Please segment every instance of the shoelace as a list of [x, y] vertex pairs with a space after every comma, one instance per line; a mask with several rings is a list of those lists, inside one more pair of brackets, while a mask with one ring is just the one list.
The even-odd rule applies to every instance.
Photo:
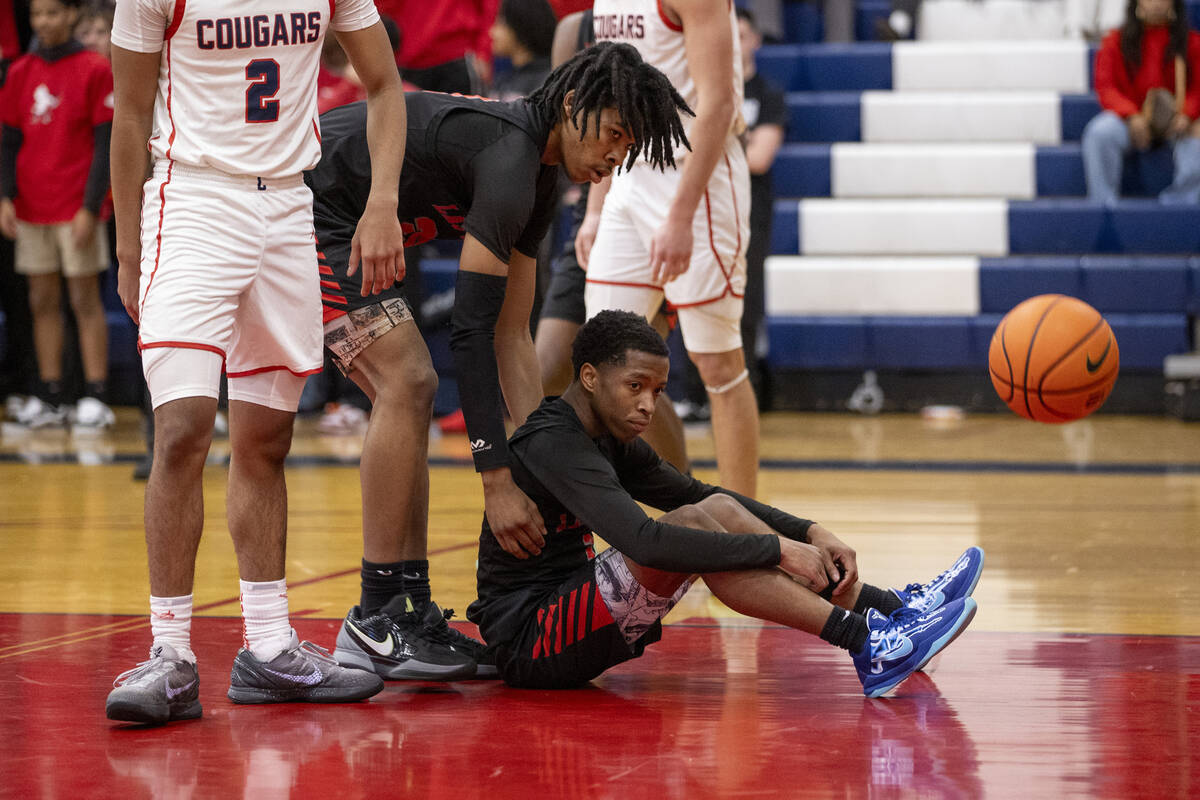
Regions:
[[336, 666], [337, 662], [328, 650], [307, 640], [300, 644], [298, 650], [304, 651], [305, 654], [329, 666]]
[[921, 610], [905, 607], [894, 612], [890, 618], [893, 624], [889, 625], [887, 629], [873, 631], [870, 642], [872, 659], [879, 653], [886, 653], [897, 647], [900, 641], [907, 636], [906, 628], [922, 615]]
[[113, 686], [117, 687], [149, 670], [156, 665], [164, 661], [162, 656], [152, 654], [150, 658], [142, 662], [140, 662], [134, 667], [120, 674], [113, 682]]

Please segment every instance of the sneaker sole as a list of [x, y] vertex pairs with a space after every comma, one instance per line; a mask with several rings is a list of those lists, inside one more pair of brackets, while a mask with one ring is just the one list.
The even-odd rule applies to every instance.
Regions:
[[865, 695], [869, 698], [878, 698], [886, 696], [894, 691], [915, 672], [919, 671], [958, 637], [969, 625], [977, 611], [977, 605], [973, 599], [965, 598], [964, 609], [953, 629], [945, 634], [935, 642], [922, 662], [909, 673], [900, 677], [890, 684], [877, 687]]
[[475, 663], [442, 665], [412, 660], [392, 665], [380, 663], [361, 650], [339, 647], [333, 653], [334, 658], [342, 666], [374, 673], [385, 680], [418, 680], [449, 681], [478, 677], [478, 668]]
[[293, 702], [328, 703], [341, 703], [361, 701], [377, 694], [385, 687], [381, 679], [377, 685], [365, 686], [355, 691], [343, 688], [287, 689], [268, 689], [249, 687], [237, 687], [231, 686], [227, 693], [228, 698], [237, 704], [267, 704]]
[[202, 717], [202, 707], [200, 701], [194, 701], [187, 706], [176, 710], [168, 706], [160, 706], [152, 707], [132, 702], [115, 701], [106, 703], [106, 716], [109, 720], [155, 725], [174, 721], [196, 719]]

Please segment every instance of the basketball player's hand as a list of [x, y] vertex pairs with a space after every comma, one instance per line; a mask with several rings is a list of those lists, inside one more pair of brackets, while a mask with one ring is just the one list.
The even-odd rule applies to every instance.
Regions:
[[1191, 126], [1192, 120], [1183, 113], [1176, 113], [1168, 127], [1167, 133], [1167, 137], [1172, 140], [1177, 139], [1185, 135]]
[[493, 534], [504, 551], [519, 559], [526, 559], [532, 555], [538, 555], [545, 543], [546, 532], [542, 517], [536, 505], [512, 481], [511, 472], [506, 468], [482, 472], [485, 500], [485, 514]]
[[[808, 531], [811, 544], [821, 549], [840, 570], [841, 574], [841, 579], [833, 593], [837, 597], [854, 586], [858, 581], [858, 572], [856, 558], [856, 552], [829, 531], [818, 524], [813, 524]], [[836, 582], [838, 572], [833, 572], [832, 577]]]
[[838, 579], [837, 568], [829, 554], [820, 547], [780, 537], [781, 557], [780, 568], [791, 576], [799, 583], [814, 592], [820, 592]]
[[0, 200], [0, 233], [11, 240], [15, 240], [17, 233], [17, 221], [14, 204], [12, 200], [8, 198], [4, 198]]
[[583, 270], [587, 271], [591, 251], [594, 244], [599, 226], [600, 218], [599, 214], [587, 214], [582, 221], [576, 235], [574, 243], [575, 252], [578, 263]]
[[693, 238], [691, 220], [678, 221], [668, 218], [651, 239], [650, 250], [651, 284], [663, 285], [686, 272], [689, 266], [693, 247]]
[[71, 229], [72, 241], [76, 249], [83, 249], [90, 243], [95, 233], [97, 217], [85, 208], [81, 208], [74, 216], [71, 223]]
[[394, 209], [374, 207], [368, 204], [357, 226], [352, 240], [347, 272], [351, 277], [362, 264], [361, 296], [376, 295], [403, 279], [405, 274], [404, 235]]
[[131, 257], [123, 257], [118, 250], [118, 294], [123, 306], [135, 324], [140, 324], [139, 313], [140, 269], [140, 252]]
[[1140, 150], [1145, 150], [1149, 148], [1152, 138], [1150, 127], [1146, 117], [1141, 114], [1134, 114], [1128, 118], [1127, 123], [1129, 129], [1130, 139], [1135, 149]]

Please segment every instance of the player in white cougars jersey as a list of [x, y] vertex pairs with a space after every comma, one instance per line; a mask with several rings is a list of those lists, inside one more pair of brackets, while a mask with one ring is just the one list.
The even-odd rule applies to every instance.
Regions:
[[[589, 210], [575, 242], [580, 261], [587, 271], [586, 305], [589, 318], [605, 308], [630, 310], [652, 318], [664, 298], [677, 310], [684, 343], [708, 390], [721, 484], [750, 497], [756, 493], [758, 422], [757, 406], [744, 358], [740, 329], [745, 281], [745, 257], [749, 235], [750, 178], [740, 137], [745, 126], [740, 113], [743, 85], [737, 24], [731, 0], [597, 0], [593, 9], [596, 40], [624, 41], [636, 46], [644, 58], [667, 75], [696, 114], [685, 122], [692, 151], [676, 153], [677, 170], [663, 173], [638, 165], [612, 178], [610, 188], [594, 187], [589, 200]], [[652, 427], [674, 414], [661, 402]]]
[[198, 678], [190, 638], [194, 563], [203, 525], [202, 472], [208, 451], [222, 370], [228, 375], [231, 447], [227, 515], [238, 561], [244, 624], [243, 647], [234, 659], [229, 695], [235, 702], [346, 701], [366, 698], [383, 688], [377, 675], [340, 668], [317, 647], [299, 643], [290, 625], [284, 571], [287, 502], [282, 464], [290, 446], [293, 418], [306, 375], [319, 370], [322, 362], [321, 305], [310, 193], [300, 175], [321, 157], [315, 88], [322, 42], [332, 29], [367, 87], [375, 181], [357, 228], [351, 265], [361, 260], [365, 289], [382, 290], [403, 273], [402, 234], [397, 217], [397, 188], [405, 138], [386, 135], [406, 128], [403, 92], [385, 31], [370, 0], [263, 0], [251, 4], [205, 0], [120, 0], [112, 32], [115, 101], [111, 152], [112, 186], [117, 228], [118, 290], [125, 308], [139, 325], [139, 346], [155, 413], [156, 438], [145, 506], [153, 644], [150, 659], [119, 677], [105, 707], [108, 718], [152, 724], [199, 717]]

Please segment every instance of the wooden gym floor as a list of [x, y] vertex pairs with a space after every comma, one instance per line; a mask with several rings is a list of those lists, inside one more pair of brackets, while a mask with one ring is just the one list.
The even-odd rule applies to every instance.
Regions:
[[[974, 624], [946, 653], [935, 673], [911, 678], [893, 699], [864, 700], [848, 657], [809, 636], [735, 616], [698, 587], [671, 616], [664, 638], [645, 655], [575, 692], [522, 692], [494, 682], [394, 683], [370, 702], [351, 706], [236, 707], [224, 697], [229, 666], [240, 638], [235, 567], [223, 516], [225, 442], [218, 441], [206, 477], [207, 526], [199, 557], [193, 637], [202, 669], [203, 720], [150, 729], [113, 724], [102, 713], [112, 678], [145, 657], [148, 633], [140, 484], [130, 479], [141, 446], [136, 413], [124, 410], [113, 434], [84, 440], [60, 431], [27, 434], [4, 428], [0, 455], [0, 797], [182, 797], [620, 798], [832, 797], [851, 798], [1182, 798], [1200, 796], [1200, 427], [1166, 419], [1105, 416], [1055, 428], [1000, 415], [937, 423], [913, 416], [769, 415], [763, 418], [761, 499], [824, 523], [857, 549], [864, 578], [883, 586], [927, 580], [973, 543], [987, 550]], [[341, 618], [358, 596], [359, 510], [355, 436], [321, 437], [313, 420], [300, 420], [290, 473], [289, 595], [300, 636], [331, 647]], [[470, 601], [482, 499], [462, 435], [435, 440], [430, 545], [435, 600], [461, 612]], [[701, 478], [715, 479], [706, 429], [688, 434]]]

